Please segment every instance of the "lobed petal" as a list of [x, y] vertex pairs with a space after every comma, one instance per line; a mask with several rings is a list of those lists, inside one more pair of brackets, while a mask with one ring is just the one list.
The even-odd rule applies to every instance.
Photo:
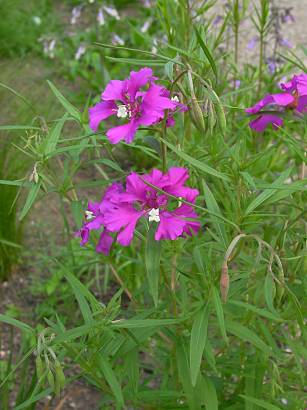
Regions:
[[265, 96], [263, 99], [258, 102], [253, 106], [244, 110], [248, 113], [253, 114], [259, 113], [258, 112], [266, 106], [270, 104], [275, 104], [275, 105], [284, 107], [294, 102], [295, 99], [291, 94], [287, 93], [281, 93], [277, 94], [274, 94]]
[[117, 109], [117, 108], [116, 104], [112, 101], [103, 101], [90, 108], [89, 109], [89, 125], [92, 130], [96, 132], [98, 129], [100, 122], [104, 120], [112, 115], [114, 115]]
[[133, 140], [136, 132], [139, 125], [140, 124], [138, 120], [134, 119], [132, 119], [129, 123], [115, 127], [112, 128], [107, 131], [106, 134], [109, 140], [112, 144], [117, 144], [119, 141], [124, 140], [128, 143], [131, 143]]
[[110, 234], [110, 232], [106, 229], [104, 229], [100, 236], [98, 243], [96, 247], [96, 251], [99, 253], [103, 253], [106, 255], [108, 255], [110, 251], [114, 239]]
[[263, 132], [268, 125], [272, 123], [273, 129], [277, 129], [283, 125], [283, 120], [279, 117], [275, 115], [263, 114], [265, 115], [261, 115], [257, 118], [249, 123], [250, 128], [258, 132]]

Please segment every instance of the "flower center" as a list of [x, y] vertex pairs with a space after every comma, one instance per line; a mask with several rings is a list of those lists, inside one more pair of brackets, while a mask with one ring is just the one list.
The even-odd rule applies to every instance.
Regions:
[[126, 118], [128, 115], [129, 114], [126, 106], [124, 105], [119, 105], [117, 111], [117, 117], [120, 118]]
[[91, 211], [87, 211], [89, 210], [85, 211], [85, 219], [88, 220], [92, 220], [90, 219], [94, 218], [94, 213]]
[[153, 222], [152, 221], [156, 222], [160, 222], [159, 212], [159, 208], [152, 208], [149, 212], [149, 222]]

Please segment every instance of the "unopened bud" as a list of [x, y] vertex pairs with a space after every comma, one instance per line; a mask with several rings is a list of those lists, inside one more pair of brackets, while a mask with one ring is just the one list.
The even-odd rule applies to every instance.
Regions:
[[229, 289], [229, 278], [227, 262], [224, 262], [223, 266], [222, 267], [222, 272], [220, 280], [220, 289], [222, 300], [225, 304], [226, 303]]
[[204, 116], [203, 112], [200, 107], [195, 97], [192, 97], [191, 104], [191, 110], [195, 124], [200, 131], [204, 132], [206, 131], [205, 127]]

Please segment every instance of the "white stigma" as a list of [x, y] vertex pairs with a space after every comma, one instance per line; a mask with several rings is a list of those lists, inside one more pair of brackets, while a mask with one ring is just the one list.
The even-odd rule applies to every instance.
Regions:
[[152, 208], [149, 212], [149, 222], [153, 222], [152, 221], [156, 222], [160, 222], [159, 212], [159, 208]]
[[119, 105], [117, 111], [117, 117], [120, 118], [126, 118], [128, 115], [128, 111], [125, 105]]
[[179, 99], [178, 96], [174, 95], [176, 96], [174, 96], [170, 99], [175, 102], [179, 103]]
[[89, 220], [93, 218], [94, 216], [93, 212], [91, 211], [87, 211], [89, 210], [85, 211], [85, 216], [86, 220]]
[[182, 199], [184, 198], [180, 197], [177, 199], [179, 199], [178, 202], [178, 206], [179, 208], [182, 204]]

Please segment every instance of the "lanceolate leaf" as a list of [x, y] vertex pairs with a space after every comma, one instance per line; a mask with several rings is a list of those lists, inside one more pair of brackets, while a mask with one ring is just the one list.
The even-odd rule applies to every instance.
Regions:
[[222, 336], [226, 343], [228, 344], [228, 339], [226, 333], [225, 321], [224, 318], [223, 307], [218, 290], [217, 290], [215, 286], [212, 290], [212, 296], [215, 309], [217, 316], [218, 322]]
[[265, 353], [269, 355], [272, 354], [272, 350], [269, 346], [264, 343], [262, 339], [259, 338], [255, 332], [251, 330], [237, 322], [227, 321], [226, 323], [226, 327], [228, 331], [242, 340], [250, 343]]
[[149, 289], [154, 301], [156, 307], [158, 303], [158, 293], [159, 281], [160, 269], [161, 247], [161, 241], [157, 241], [154, 237], [157, 223], [151, 222], [149, 230], [147, 236], [146, 246], [145, 261], [146, 265], [147, 277], [149, 285]]
[[229, 177], [223, 173], [217, 171], [208, 165], [207, 165], [202, 161], [200, 161], [194, 158], [182, 151], [178, 149], [172, 144], [168, 141], [164, 139], [164, 143], [174, 152], [181, 158], [185, 161], [193, 166], [203, 172], [211, 175], [229, 182]]
[[33, 183], [28, 194], [25, 204], [21, 212], [19, 219], [21, 220], [26, 216], [33, 204], [39, 192], [41, 185], [42, 182], [40, 178], [39, 181], [36, 183], [33, 182]]
[[47, 80], [47, 82], [52, 91], [67, 112], [69, 114], [80, 122], [81, 120], [81, 113], [67, 100], [55, 86], [52, 82]]
[[122, 407], [124, 406], [124, 401], [122, 393], [121, 387], [111, 366], [109, 362], [106, 357], [101, 357], [100, 363], [100, 367], [107, 381], [110, 386], [118, 404]]
[[214, 73], [217, 79], [218, 75], [217, 68], [215, 64], [214, 60], [208, 48], [202, 38], [199, 32], [195, 26], [195, 31], [198, 42], [200, 46], [204, 52], [207, 58]]
[[202, 386], [203, 386], [205, 402], [206, 410], [218, 410], [218, 402], [217, 395], [215, 387], [213, 383], [209, 377], [204, 377], [203, 379]]
[[207, 333], [209, 313], [209, 304], [200, 310], [197, 314], [194, 320], [191, 333], [190, 346], [190, 372], [192, 385], [195, 386], [196, 384], [200, 369], [201, 361], [207, 338]]

